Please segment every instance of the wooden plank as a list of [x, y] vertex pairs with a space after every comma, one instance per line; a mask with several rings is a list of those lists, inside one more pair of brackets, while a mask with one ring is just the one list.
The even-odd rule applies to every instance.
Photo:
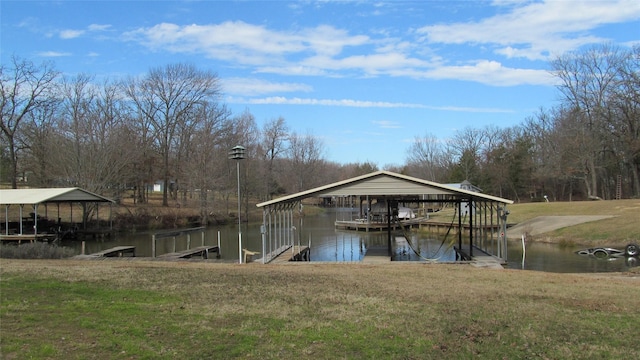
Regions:
[[285, 263], [291, 261], [297, 256], [308, 250], [308, 246], [302, 246], [294, 245], [287, 250], [283, 252], [270, 262], [270, 263], [274, 263], [276, 264], [281, 263]]
[[[300, 246], [296, 245], [292, 246], [286, 245], [275, 250], [268, 254], [265, 258], [268, 263], [280, 264], [288, 262], [297, 257], [302, 259], [303, 258], [309, 259], [309, 254], [310, 248], [307, 246]], [[260, 258], [255, 260], [256, 263], [262, 263], [264, 259]]]
[[56, 239], [56, 234], [51, 234], [47, 233], [48, 234], [25, 234], [19, 235], [21, 234], [0, 235], [0, 241], [7, 242], [12, 241], [16, 241], [19, 243], [26, 241], [31, 242], [40, 240], [41, 241], [50, 241]]
[[470, 256], [465, 249], [461, 249], [454, 247], [455, 251], [461, 256], [463, 260], [469, 261], [472, 266], [477, 267], [484, 268], [503, 269], [504, 260], [499, 258], [498, 257], [487, 253], [474, 245], [473, 249], [474, 255]]
[[[335, 227], [338, 229], [350, 230], [363, 231], [386, 231], [389, 227], [387, 223], [375, 222], [369, 222], [369, 223], [361, 221], [335, 221]], [[391, 226], [392, 229], [397, 229], [398, 227], [397, 223], [392, 223]]]
[[127, 253], [131, 253], [134, 258], [135, 256], [135, 246], [119, 246], [115, 247], [91, 254], [89, 255], [91, 256], [102, 257], [122, 257]]
[[273, 250], [273, 251], [266, 254], [264, 254], [263, 258], [256, 259], [255, 262], [259, 262], [262, 263], [263, 261], [270, 262], [284, 252], [288, 250], [292, 246], [288, 245], [284, 245], [277, 249]]
[[218, 253], [219, 251], [218, 246], [202, 246], [194, 248], [185, 250], [179, 252], [169, 253], [158, 256], [158, 258], [169, 259], [183, 259], [190, 258], [197, 255], [201, 256], [204, 258], [208, 258], [208, 253], [213, 252]]

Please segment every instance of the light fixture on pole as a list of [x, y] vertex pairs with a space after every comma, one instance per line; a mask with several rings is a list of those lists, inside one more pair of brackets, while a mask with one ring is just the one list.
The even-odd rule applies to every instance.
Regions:
[[240, 185], [240, 175], [239, 160], [245, 159], [245, 148], [238, 145], [231, 149], [229, 153], [229, 159], [236, 160], [237, 168], [237, 181], [238, 195], [237, 193], [238, 201], [238, 211], [237, 215], [238, 219], [238, 229], [239, 251], [239, 263], [242, 264], [242, 244], [241, 221], [241, 208]]

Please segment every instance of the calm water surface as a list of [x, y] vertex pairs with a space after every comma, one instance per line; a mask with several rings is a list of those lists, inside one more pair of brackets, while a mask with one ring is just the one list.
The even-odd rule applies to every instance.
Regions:
[[[306, 217], [298, 221], [294, 235], [296, 244], [306, 245], [311, 244], [311, 261], [334, 262], [360, 262], [369, 248], [387, 248], [387, 233], [343, 231], [334, 229], [334, 221], [346, 219], [351, 216], [351, 209], [337, 210], [333, 209], [319, 215]], [[611, 272], [626, 271], [633, 266], [637, 266], [637, 259], [602, 259], [574, 254], [582, 248], [565, 247], [549, 244], [530, 243], [526, 245], [524, 261], [521, 241], [511, 241], [508, 246], [508, 268], [564, 273], [573, 272]], [[451, 247], [453, 241], [457, 243], [457, 236], [453, 234], [448, 236], [411, 234], [410, 243], [393, 244], [392, 251], [394, 261], [423, 261], [427, 259], [436, 259], [440, 261], [455, 261], [455, 253]], [[136, 245], [136, 256], [152, 257], [152, 232], [143, 232], [130, 234], [118, 234], [111, 239], [99, 240], [89, 240], [85, 242], [85, 252], [89, 254], [120, 245]], [[238, 229], [237, 225], [211, 226], [205, 230], [204, 245], [217, 245], [219, 236], [222, 256], [220, 261], [237, 262], [239, 257]], [[260, 230], [260, 224], [251, 224], [242, 228], [242, 247], [254, 251], [263, 252]], [[187, 249], [188, 240], [186, 236], [157, 240], [156, 247], [156, 255]], [[190, 243], [192, 248], [203, 245], [201, 233], [192, 233]], [[76, 241], [62, 244], [75, 249], [80, 254], [81, 243]], [[392, 238], [401, 234], [392, 234]]]

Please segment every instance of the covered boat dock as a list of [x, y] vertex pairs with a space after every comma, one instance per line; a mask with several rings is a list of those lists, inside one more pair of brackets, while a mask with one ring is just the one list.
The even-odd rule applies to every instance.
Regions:
[[277, 256], [274, 251], [286, 247], [295, 246], [294, 221], [295, 211], [302, 213], [302, 200], [311, 197], [348, 200], [340, 203], [359, 203], [360, 212], [366, 214], [365, 219], [358, 219], [366, 222], [370, 221], [366, 210], [377, 204], [378, 209], [383, 206], [387, 211], [381, 217], [388, 235], [387, 252], [391, 258], [393, 224], [398, 222], [399, 208], [419, 204], [443, 205], [454, 206], [457, 213], [458, 245], [455, 247], [459, 260], [472, 260], [476, 257], [491, 257], [504, 262], [507, 258], [507, 250], [506, 227], [508, 211], [506, 207], [514, 201], [481, 193], [445, 185], [388, 171], [378, 171], [257, 204], [263, 211], [262, 235], [263, 239], [263, 263], [267, 263]]
[[[8, 241], [21, 242], [25, 241], [50, 240], [60, 239], [65, 235], [90, 232], [97, 233], [111, 232], [112, 226], [112, 206], [115, 201], [79, 188], [42, 188], [20, 189], [0, 189], [0, 203], [5, 209], [5, 218], [0, 229], [0, 240], [4, 242]], [[89, 217], [88, 204], [95, 204], [91, 213], [99, 220], [100, 203], [109, 204], [108, 230], [97, 228], [92, 230], [87, 228]], [[60, 204], [68, 204], [69, 210], [64, 212], [67, 216], [63, 224], [61, 215]], [[81, 203], [81, 213], [74, 218], [74, 203]], [[55, 220], [49, 219], [54, 212]], [[55, 206], [55, 211], [50, 210], [50, 206]]]

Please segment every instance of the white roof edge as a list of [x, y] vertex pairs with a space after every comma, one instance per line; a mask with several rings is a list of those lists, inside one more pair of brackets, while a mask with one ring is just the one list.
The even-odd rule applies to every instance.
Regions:
[[[278, 203], [301, 199], [313, 196], [315, 194], [325, 192], [330, 189], [339, 187], [360, 181], [368, 178], [372, 178], [377, 176], [384, 175], [428, 186], [446, 190], [456, 193], [469, 195], [476, 198], [480, 198], [500, 202], [507, 204], [513, 204], [512, 200], [505, 199], [498, 197], [461, 189], [451, 187], [441, 184], [409, 176], [382, 170], [359, 176], [349, 179], [318, 187], [308, 190], [285, 196], [275, 199], [257, 204], [256, 207], [262, 207]], [[406, 194], [409, 195], [423, 195], [421, 194], [413, 194]]]
[[[0, 189], [0, 204], [5, 205], [31, 205], [49, 202], [106, 202], [115, 203], [115, 201], [105, 197], [77, 187], [69, 188], [42, 188], [20, 189]], [[72, 199], [65, 199], [64, 196], [72, 194], [75, 197]]]

